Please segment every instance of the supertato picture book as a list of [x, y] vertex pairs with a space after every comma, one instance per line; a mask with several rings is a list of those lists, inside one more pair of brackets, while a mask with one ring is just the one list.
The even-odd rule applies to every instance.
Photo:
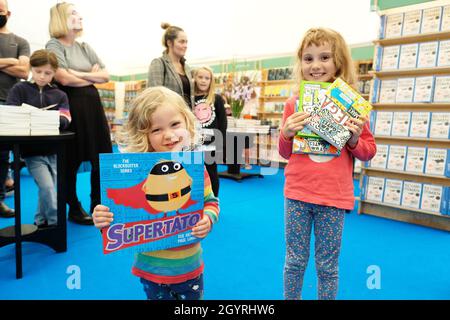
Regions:
[[204, 161], [202, 152], [158, 153], [126, 153], [100, 154], [100, 173], [101, 203], [109, 208], [114, 215], [114, 221], [109, 227], [102, 230], [103, 248], [105, 254], [128, 248], [134, 252], [145, 252], [172, 248], [186, 245], [200, 241], [191, 235], [191, 228], [203, 217], [204, 195]]

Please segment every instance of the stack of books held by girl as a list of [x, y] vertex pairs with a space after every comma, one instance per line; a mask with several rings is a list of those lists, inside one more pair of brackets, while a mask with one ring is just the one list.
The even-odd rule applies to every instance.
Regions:
[[40, 135], [59, 135], [59, 110], [47, 110], [45, 109], [54, 107], [55, 105], [50, 106], [44, 109], [41, 109], [25, 104], [21, 106], [0, 106], [0, 135], [5, 136], [24, 136], [31, 135], [35, 136]]
[[344, 81], [338, 77], [333, 83], [329, 83], [306, 81], [302, 81], [300, 88], [300, 93], [296, 111], [304, 111], [311, 114], [309, 121], [304, 129], [298, 132], [294, 140], [293, 153], [309, 153], [325, 155], [338, 156], [340, 151], [351, 137], [351, 133], [345, 125], [350, 118], [359, 118], [368, 115], [372, 108], [369, 102], [364, 99], [360, 94]]

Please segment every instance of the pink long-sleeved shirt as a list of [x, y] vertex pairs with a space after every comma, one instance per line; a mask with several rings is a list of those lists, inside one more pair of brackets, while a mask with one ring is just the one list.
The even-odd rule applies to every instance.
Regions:
[[[373, 158], [376, 153], [376, 144], [367, 122], [356, 146], [352, 149], [347, 145], [342, 149], [340, 157], [331, 157], [330, 161], [321, 163], [313, 161], [307, 154], [292, 154], [292, 148], [293, 140], [288, 140], [281, 133], [279, 140], [279, 152], [282, 157], [288, 160], [288, 164], [285, 169], [285, 179], [284, 194], [287, 198], [320, 205], [336, 207], [341, 209], [352, 210], [354, 206], [353, 169], [353, 157], [363, 161], [367, 161]], [[299, 97], [295, 96], [286, 101], [283, 117], [283, 124], [289, 116], [293, 114], [295, 110], [295, 102]]]

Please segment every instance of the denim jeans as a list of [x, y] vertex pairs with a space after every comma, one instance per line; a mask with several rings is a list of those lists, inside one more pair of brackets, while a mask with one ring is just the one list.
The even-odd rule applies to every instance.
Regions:
[[56, 168], [56, 155], [50, 155], [46, 156], [36, 156], [23, 158], [29, 171], [33, 177], [39, 189], [38, 208], [35, 217], [35, 223], [38, 225], [42, 224], [46, 222], [50, 225], [56, 225], [57, 221], [57, 204], [56, 181], [57, 175]]
[[147, 300], [203, 300], [203, 274], [202, 274], [196, 278], [181, 283], [175, 284], [160, 284], [149, 281], [141, 277], [141, 282], [144, 286], [144, 290], [147, 296]]

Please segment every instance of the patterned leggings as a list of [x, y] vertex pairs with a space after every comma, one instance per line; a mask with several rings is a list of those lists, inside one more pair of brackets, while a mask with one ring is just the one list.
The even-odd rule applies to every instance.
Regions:
[[203, 274], [195, 278], [182, 283], [176, 284], [160, 284], [149, 281], [141, 277], [141, 283], [143, 284], [146, 295], [148, 300], [203, 300]]
[[304, 273], [306, 269], [310, 253], [310, 244], [311, 230], [314, 223], [315, 247], [315, 259], [318, 276], [318, 295], [320, 300], [331, 300], [336, 299], [338, 287], [338, 260], [340, 252], [343, 227], [344, 223], [344, 217], [346, 210], [337, 208], [307, 203], [301, 201], [285, 199], [285, 228], [286, 254], [284, 272], [284, 295], [287, 300], [301, 299], [301, 295]]

